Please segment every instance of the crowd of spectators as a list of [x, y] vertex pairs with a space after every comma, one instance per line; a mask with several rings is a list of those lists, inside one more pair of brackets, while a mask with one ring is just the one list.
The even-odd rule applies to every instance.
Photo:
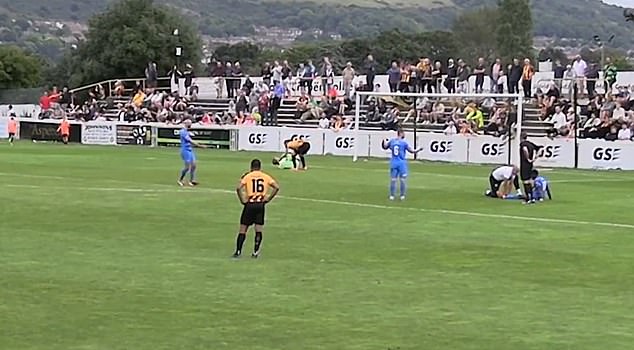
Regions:
[[[81, 104], [66, 87], [45, 92], [40, 100], [41, 118], [58, 118], [67, 117], [82, 120], [108, 120], [179, 123], [186, 118], [203, 124], [236, 125], [277, 125], [278, 113], [284, 99], [296, 95], [295, 123], [302, 124], [315, 120], [320, 128], [345, 129], [351, 127], [354, 90], [375, 90], [374, 78], [379, 69], [370, 54], [358, 72], [349, 61], [342, 70], [337, 70], [326, 56], [316, 66], [311, 60], [294, 67], [286, 61], [267, 62], [261, 69], [261, 79], [255, 81], [243, 73], [240, 62], [212, 62], [208, 73], [213, 78], [216, 95], [229, 97], [228, 107], [221, 111], [198, 107], [195, 103], [198, 93], [191, 64], [182, 72], [175, 66], [168, 74], [172, 82], [171, 92], [157, 87], [158, 76], [155, 63], [149, 63], [145, 71], [146, 81], [130, 88], [120, 81], [115, 83], [108, 97], [102, 85], [95, 85]], [[482, 57], [472, 66], [460, 59], [449, 59], [447, 64], [424, 57], [414, 63], [394, 61], [387, 72], [390, 90], [405, 92], [469, 92], [468, 77], [475, 76], [475, 92], [519, 92], [520, 83], [527, 98], [534, 102], [540, 111], [539, 120], [547, 125], [549, 137], [572, 137], [576, 134], [581, 137], [620, 140], [632, 139], [634, 132], [634, 101], [630, 99], [630, 92], [615, 85], [617, 72], [608, 57], [604, 68], [606, 94], [598, 94], [597, 89], [600, 68], [595, 64], [588, 64], [578, 56], [564, 67], [558, 60], [554, 67], [554, 80], [543, 90], [539, 88], [531, 97], [532, 81], [535, 71], [530, 59], [525, 59], [522, 63], [517, 59], [505, 66], [498, 58], [489, 65]], [[388, 131], [406, 124], [441, 126], [445, 133], [506, 135], [515, 119], [515, 106], [502, 99], [496, 100], [490, 97], [476, 100], [419, 98], [415, 101], [400, 99], [371, 97], [364, 101], [367, 107], [362, 116], [364, 123], [378, 125]], [[579, 93], [575, 110], [571, 93], [562, 94], [562, 89], [573, 91], [574, 85]], [[342, 75], [342, 87], [334, 87], [335, 75]], [[318, 99], [313, 89], [316, 85], [322, 87]], [[364, 81], [357, 79], [360, 74], [366, 74]], [[485, 91], [487, 78], [490, 91]], [[178, 84], [184, 80], [184, 89]]]

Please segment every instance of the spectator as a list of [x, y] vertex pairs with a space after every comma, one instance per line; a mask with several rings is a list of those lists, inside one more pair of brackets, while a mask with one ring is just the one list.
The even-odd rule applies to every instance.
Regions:
[[532, 97], [532, 80], [535, 73], [535, 69], [531, 63], [530, 59], [526, 58], [524, 61], [524, 66], [522, 72], [522, 86], [524, 93], [524, 97], [528, 99]]
[[282, 67], [278, 61], [275, 61], [274, 64], [272, 71], [272, 86], [276, 86], [277, 84], [282, 82]]
[[484, 127], [484, 117], [482, 111], [480, 110], [475, 102], [469, 102], [465, 110], [466, 114], [466, 121], [471, 125], [469, 129], [474, 131], [474, 132]]
[[617, 77], [617, 71], [616, 67], [612, 62], [610, 57], [607, 57], [605, 67], [603, 67], [604, 71], [605, 83], [606, 87], [606, 92], [611, 91], [616, 81]]
[[328, 93], [329, 86], [330, 88], [329, 83], [331, 76], [334, 78], [334, 72], [333, 68], [329, 59], [329, 57], [323, 57], [322, 63], [321, 63], [319, 75], [321, 78], [322, 90], [324, 94]]
[[452, 58], [448, 59], [447, 74], [444, 84], [448, 91], [448, 93], [455, 93], [456, 91], [456, 83], [458, 74], [457, 72], [457, 68], [454, 63], [454, 61]]
[[300, 121], [300, 119], [304, 113], [306, 113], [309, 109], [309, 100], [307, 96], [303, 94], [297, 99], [296, 106], [295, 118]]
[[565, 136], [569, 133], [568, 123], [566, 115], [562, 112], [561, 106], [557, 105], [559, 106], [555, 106], [555, 114], [547, 121], [553, 126], [548, 132], [549, 137], [561, 136]]
[[584, 91], [585, 89], [584, 83], [588, 66], [586, 62], [582, 58], [580, 55], [577, 55], [574, 61], [572, 66], [573, 70], [575, 73], [576, 80], [578, 85], [579, 91]]
[[323, 117], [319, 119], [318, 126], [321, 129], [329, 129], [330, 125], [330, 123], [329, 119], [324, 116], [321, 116]]
[[286, 59], [283, 63], [282, 68], [282, 80], [286, 93], [286, 97], [291, 97], [292, 75], [293, 74], [292, 69], [288, 61]]
[[314, 79], [316, 74], [316, 69], [311, 60], [308, 60], [303, 72], [301, 84], [306, 91], [307, 91], [308, 95], [312, 97]]
[[400, 115], [400, 111], [398, 107], [399, 106], [394, 105], [390, 110], [389, 112], [385, 113], [380, 123], [382, 129], [385, 130], [392, 130], [396, 131], [398, 128], [398, 123]]
[[285, 90], [283, 85], [280, 81], [275, 87], [273, 93], [273, 97], [271, 101], [270, 106], [269, 113], [270, 111], [269, 117], [270, 125], [277, 126], [277, 114], [279, 109], [281, 105], [282, 100], [285, 95]]
[[40, 115], [42, 119], [48, 118], [50, 117], [51, 101], [48, 91], [44, 91], [43, 95], [40, 98], [39, 103], [41, 111]]
[[262, 125], [266, 125], [265, 126], [269, 125], [269, 114], [270, 104], [269, 95], [268, 91], [261, 91], [258, 100], [258, 110], [262, 117]]
[[394, 93], [398, 91], [400, 81], [401, 77], [401, 71], [396, 61], [393, 61], [391, 66], [389, 70], [387, 71], [388, 79], [388, 83], [390, 87], [390, 92]]
[[492, 65], [491, 64], [490, 79], [491, 83], [490, 90], [491, 93], [502, 93], [504, 89], [502, 88], [502, 92], [500, 92], [500, 90], [499, 86], [500, 82], [499, 83], [500, 78], [503, 73], [503, 68], [501, 62], [501, 61], [498, 57]]
[[113, 95], [119, 97], [120, 97], [124, 96], [125, 92], [125, 87], [124, 83], [120, 80], [117, 80], [114, 85], [113, 91]]
[[347, 62], [346, 67], [342, 72], [343, 85], [344, 91], [344, 96], [349, 97], [351, 96], [351, 91], [353, 82], [355, 78], [356, 74], [351, 62]]
[[504, 86], [508, 84], [507, 76], [506, 75], [503, 70], [502, 71], [501, 68], [497, 74], [498, 77], [495, 84], [492, 86], [496, 87], [495, 91], [500, 94], [504, 93]]
[[442, 64], [440, 61], [436, 61], [434, 65], [434, 67], [431, 73], [432, 80], [432, 84], [436, 93], [440, 93], [441, 91], [441, 82], [443, 73], [443, 69]]
[[226, 70], [223, 66], [222, 62], [218, 61], [213, 69], [211, 73], [213, 80], [216, 92], [216, 98], [222, 98], [223, 92], [223, 87], [225, 86], [225, 82]]
[[231, 62], [226, 62], [224, 74], [225, 84], [227, 92], [227, 98], [232, 99], [236, 96], [234, 95], [233, 82], [234, 70], [232, 65]]
[[563, 78], [564, 78], [564, 74], [566, 70], [567, 69], [562, 66], [560, 59], [555, 61], [554, 70], [554, 79], [558, 89], [561, 91]]
[[508, 72], [508, 92], [513, 94], [519, 93], [519, 82], [522, 77], [522, 68], [519, 63], [519, 59], [514, 58], [512, 64], [508, 66], [507, 70]]
[[244, 76], [243, 72], [241, 68], [241, 65], [239, 61], [236, 61], [233, 68], [232, 73], [232, 83], [231, 85], [233, 90], [232, 95], [232, 97], [236, 95], [241, 88], [242, 79]]
[[193, 95], [192, 94], [191, 88], [193, 84], [194, 73], [193, 72], [193, 68], [191, 64], [186, 64], [186, 69], [183, 73], [184, 80], [185, 94], [189, 96]]
[[461, 58], [458, 61], [457, 75], [458, 87], [458, 93], [469, 93], [469, 78], [471, 75], [470, 69]]
[[411, 81], [411, 75], [412, 71], [409, 64], [406, 62], [402, 62], [400, 68], [400, 81], [398, 91], [401, 92], [408, 92], [410, 91]]
[[622, 123], [624, 124], [621, 124], [621, 128], [618, 133], [618, 140], [631, 140], [632, 138], [632, 132], [631, 130], [626, 123]]
[[265, 63], [261, 70], [260, 74], [262, 78], [266, 85], [270, 85], [271, 84], [272, 72], [271, 66], [269, 62], [265, 62]]
[[473, 72], [473, 73], [476, 77], [475, 82], [475, 92], [478, 93], [483, 93], [484, 78], [485, 76], [486, 70], [486, 66], [484, 58], [480, 57], [477, 63]]
[[371, 89], [374, 85], [374, 81], [376, 73], [376, 64], [372, 55], [370, 54], [369, 54], [366, 59], [364, 67], [365, 72], [366, 76], [366, 86]]
[[158, 77], [158, 73], [157, 66], [155, 62], [149, 62], [145, 70], [146, 83], [146, 87], [152, 89], [157, 87]]
[[597, 64], [593, 63], [587, 68], [586, 74], [587, 82], [587, 93], [589, 98], [592, 98], [596, 93], [596, 89], [595, 91], [596, 84], [599, 79], [599, 68]]
[[249, 97], [254, 87], [254, 84], [249, 75], [245, 75], [245, 81], [242, 87], [242, 90], [244, 90], [246, 95]]
[[618, 130], [616, 126], [615, 125], [611, 125], [609, 128], [609, 132], [604, 136], [605, 140], [610, 141], [616, 141], [618, 138]]
[[421, 57], [418, 63], [414, 72], [415, 76], [413, 80], [415, 87], [415, 91], [422, 93], [426, 92], [431, 92], [431, 85], [433, 84], [431, 75], [432, 71], [429, 60], [427, 58]]

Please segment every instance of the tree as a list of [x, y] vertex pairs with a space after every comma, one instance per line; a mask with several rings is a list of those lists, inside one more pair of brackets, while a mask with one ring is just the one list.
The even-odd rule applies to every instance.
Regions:
[[564, 66], [569, 60], [566, 54], [559, 48], [555, 48], [550, 46], [539, 51], [538, 57], [538, 61], [545, 61], [549, 60], [552, 62], [560, 61]]
[[[142, 76], [148, 61], [156, 61], [160, 73], [165, 73], [176, 63], [175, 51], [177, 46], [182, 47], [182, 61], [196, 65], [201, 55], [201, 43], [196, 31], [189, 23], [178, 16], [171, 10], [154, 4], [152, 0], [122, 0], [115, 3], [104, 13], [93, 17], [89, 22], [89, 28], [85, 39], [66, 61], [72, 63], [69, 83], [74, 86], [109, 79]], [[178, 35], [172, 34], [178, 29]]]
[[499, 0], [498, 5], [498, 11], [499, 11], [497, 27], [497, 45], [499, 53], [504, 62], [511, 62], [513, 58], [533, 58], [533, 24], [531, 10], [529, 0]]
[[460, 45], [457, 56], [470, 63], [475, 63], [479, 57], [484, 57], [487, 61], [491, 61], [495, 59], [497, 49], [496, 32], [496, 25], [498, 21], [498, 10], [495, 8], [487, 8], [485, 7], [461, 14], [454, 22], [452, 31], [455, 37], [460, 39]]
[[16, 46], [2, 45], [0, 48], [0, 89], [11, 89], [36, 87], [41, 81], [40, 71], [41, 69], [40, 62], [38, 58], [27, 53]]

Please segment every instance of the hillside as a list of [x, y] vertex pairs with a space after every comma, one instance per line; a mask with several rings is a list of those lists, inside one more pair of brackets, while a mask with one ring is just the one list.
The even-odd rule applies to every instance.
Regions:
[[[416, 31], [434, 29], [449, 29], [456, 16], [462, 11], [484, 6], [494, 6], [497, 0], [325, 0], [317, 2], [297, 0], [157, 0], [155, 1], [180, 9], [196, 23], [203, 34], [219, 38], [233, 36], [250, 36], [255, 34], [257, 27], [297, 28], [305, 32], [299, 39], [308, 39], [314, 35], [352, 37], [370, 35], [387, 29], [398, 28], [405, 31]], [[629, 49], [634, 45], [634, 24], [626, 24], [622, 16], [622, 8], [606, 4], [598, 0], [532, 0], [536, 36], [574, 39], [578, 45], [590, 45], [595, 34], [605, 37], [616, 34], [612, 46]], [[37, 0], [0, 0], [0, 32], [16, 31], [15, 25], [7, 23], [12, 17], [80, 22], [84, 22], [94, 14], [105, 9], [110, 0], [48, 0], [44, 2]], [[20, 37], [20, 32], [13, 35], [4, 35], [5, 38]]]

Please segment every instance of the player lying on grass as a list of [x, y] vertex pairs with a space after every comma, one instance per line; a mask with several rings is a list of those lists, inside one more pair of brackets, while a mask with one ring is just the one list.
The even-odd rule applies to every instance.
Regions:
[[[292, 157], [293, 166], [293, 170], [307, 170], [307, 167], [305, 157], [310, 149], [310, 143], [299, 138], [296, 138], [284, 141], [284, 143], [286, 150], [284, 154], [278, 158], [273, 158], [273, 165], [279, 165], [281, 160], [290, 154]], [[301, 168], [297, 168], [297, 161], [298, 157], [301, 163]]]
[[533, 170], [532, 175], [533, 180], [534, 184], [533, 191], [533, 199], [540, 201], [543, 201], [547, 195], [549, 200], [552, 200], [552, 196], [550, 186], [548, 180], [542, 176], [540, 176], [538, 170]]
[[[494, 169], [491, 173], [489, 177], [489, 181], [490, 187], [485, 193], [485, 195], [494, 198], [504, 198], [499, 194], [501, 186], [505, 183], [512, 184], [517, 192], [518, 197], [522, 195], [520, 188], [518, 175], [519, 171], [518, 167], [514, 165], [509, 166], [501, 166]], [[504, 194], [505, 196], [509, 194], [508, 192]]]
[[260, 250], [263, 237], [263, 230], [265, 222], [265, 205], [271, 201], [276, 196], [279, 191], [279, 187], [275, 180], [267, 174], [261, 171], [261, 163], [259, 159], [255, 159], [251, 161], [250, 172], [243, 175], [236, 189], [237, 194], [240, 201], [243, 205], [243, 209], [241, 213], [239, 231], [236, 243], [236, 250], [233, 255], [234, 258], [239, 258], [242, 253], [242, 248], [245, 241], [248, 228], [253, 225], [255, 226], [255, 242], [252, 257], [256, 258], [260, 255]]
[[415, 154], [423, 150], [422, 147], [414, 151], [409, 145], [405, 139], [404, 130], [400, 129], [397, 132], [397, 137], [389, 140], [382, 140], [382, 147], [385, 151], [389, 149], [391, 154], [390, 169], [390, 174], [391, 178], [390, 185], [390, 193], [389, 200], [395, 200], [396, 184], [400, 179], [400, 199], [404, 201], [406, 194], [406, 181], [408, 173], [408, 166], [406, 156], [407, 152]]

